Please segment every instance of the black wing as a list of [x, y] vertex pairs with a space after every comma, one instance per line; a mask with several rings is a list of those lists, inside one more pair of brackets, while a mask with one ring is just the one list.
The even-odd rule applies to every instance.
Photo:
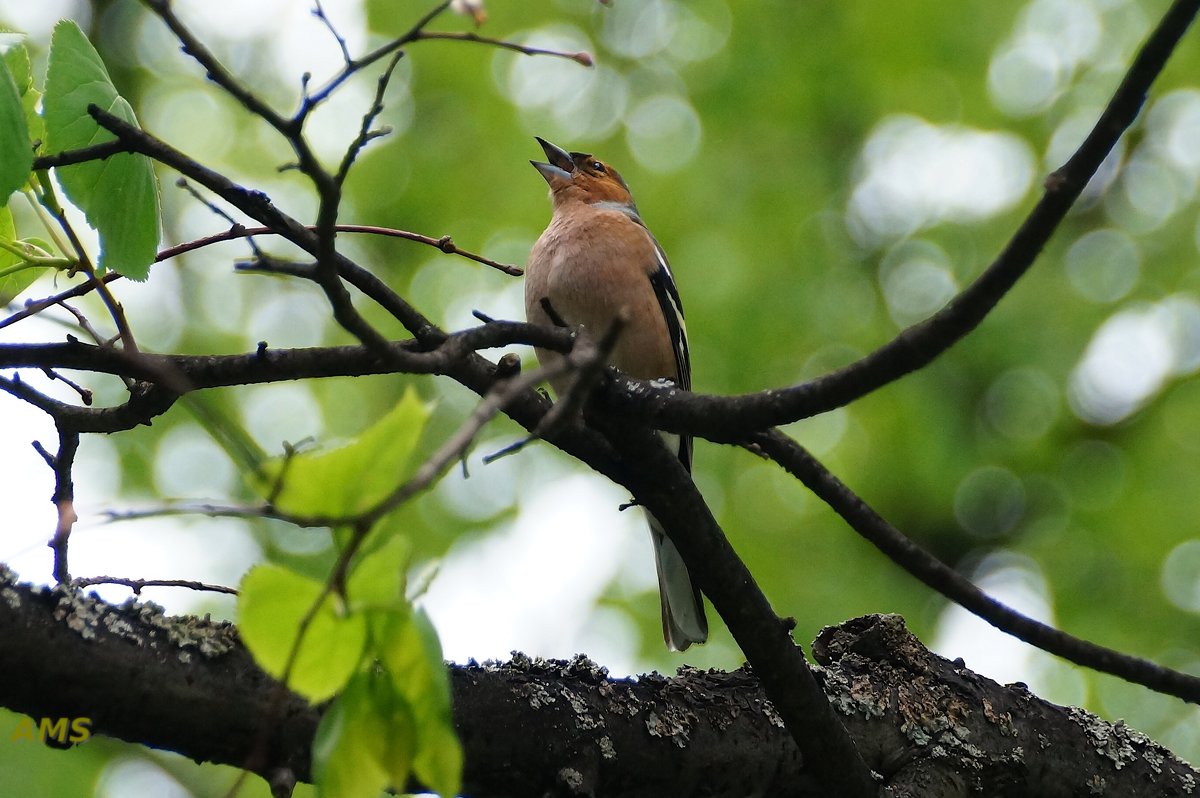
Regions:
[[[690, 355], [683, 306], [665, 254], [660, 246], [654, 241], [655, 250], [657, 258], [657, 268], [650, 275], [650, 280], [661, 309], [674, 350], [676, 367], [675, 382], [677, 386], [685, 390], [691, 390], [691, 378]], [[679, 436], [678, 457], [690, 472], [692, 463], [692, 440], [690, 436]]]

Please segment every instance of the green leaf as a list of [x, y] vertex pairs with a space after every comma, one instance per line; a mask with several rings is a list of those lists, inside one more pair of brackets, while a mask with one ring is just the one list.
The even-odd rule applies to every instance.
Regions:
[[[115, 270], [134, 280], [144, 280], [155, 257], [159, 238], [159, 205], [157, 185], [149, 158], [125, 152], [105, 159], [56, 169], [65, 194], [84, 212], [90, 224], [100, 233], [100, 268]], [[46, 126], [47, 150], [54, 152], [76, 149], [112, 140], [114, 136], [100, 127], [86, 111], [92, 104], [135, 126], [137, 122], [131, 106], [118, 94], [99, 55], [73, 20], [62, 20], [55, 26], [50, 51], [43, 114]]]
[[[284, 512], [295, 515], [348, 517], [371, 509], [400, 485], [430, 413], [429, 409], [410, 387], [395, 408], [351, 443], [332, 450], [301, 453], [269, 461], [253, 479], [255, 489], [265, 496], [274, 495], [274, 505]], [[282, 487], [274, 490], [281, 479]]]
[[405, 597], [406, 582], [405, 573], [410, 557], [411, 547], [405, 538], [391, 535], [384, 544], [372, 550], [364, 549], [353, 568], [349, 577], [347, 591], [352, 609], [356, 610], [369, 608], [408, 611], [409, 605]]
[[33, 79], [31, 63], [27, 49], [24, 44], [26, 36], [20, 33], [7, 31], [0, 33], [0, 52], [13, 78], [19, 94], [23, 95], [32, 87]]
[[[300, 630], [301, 623], [321, 596], [324, 587], [321, 583], [275, 565], [255, 566], [243, 579], [239, 593], [239, 629], [246, 644], [260, 666], [275, 678], [283, 678]], [[366, 619], [360, 614], [346, 614], [337, 610], [334, 596], [326, 594], [306, 630], [287, 678], [287, 686], [316, 702], [328, 698], [344, 687], [361, 662], [366, 640]]]
[[40, 91], [31, 88], [22, 94], [21, 100], [24, 111], [28, 134], [31, 142], [40, 142], [36, 150], [39, 154], [45, 152], [45, 141], [46, 132], [45, 123], [37, 108], [42, 95]]
[[408, 615], [393, 614], [376, 622], [373, 627], [377, 653], [391, 676], [396, 689], [411, 706], [418, 734], [418, 743], [413, 769], [418, 779], [442, 796], [455, 796], [461, 784], [463, 754], [453, 726], [451, 711], [449, 678], [436, 632], [424, 611], [419, 609]]
[[10, 194], [20, 188], [26, 181], [32, 167], [33, 152], [19, 90], [6, 58], [0, 59], [0, 201], [6, 202]]
[[369, 689], [361, 672], [347, 686], [344, 692], [323, 715], [314, 738], [312, 752], [315, 784], [318, 794], [326, 798], [356, 798], [378, 794], [388, 786], [389, 774], [381, 765], [384, 720], [372, 711]]
[[427, 785], [444, 798], [455, 796], [461, 784], [464, 756], [460, 742], [451, 723], [445, 722], [425, 726], [420, 729], [420, 746], [413, 763], [413, 770], [418, 780]]
[[343, 693], [321, 720], [313, 745], [314, 773], [318, 794], [326, 798], [358, 798], [376, 793], [389, 785], [402, 790], [411, 774], [416, 733], [412, 715], [403, 697], [396, 693], [388, 677], [373, 668], [355, 674]]

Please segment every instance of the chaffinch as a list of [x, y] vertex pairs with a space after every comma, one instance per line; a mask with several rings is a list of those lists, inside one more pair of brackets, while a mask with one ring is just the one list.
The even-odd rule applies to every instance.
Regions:
[[[682, 305], [664, 252], [641, 219], [629, 189], [616, 170], [589, 154], [565, 151], [538, 137], [549, 163], [530, 161], [549, 185], [554, 212], [550, 223], [532, 249], [526, 269], [525, 298], [527, 320], [537, 325], [555, 326], [541, 300], [547, 299], [553, 312], [570, 326], [582, 325], [598, 335], [608, 330], [619, 313], [628, 320], [616, 343], [609, 363], [635, 379], [670, 378], [682, 389], [690, 389], [690, 360]], [[648, 515], [657, 564], [664, 636], [669, 648], [680, 651], [707, 640], [708, 630], [702, 599], [679, 553], [656, 519]], [[692, 443], [690, 436], [665, 436], [686, 468], [691, 469]], [[543, 365], [562, 355], [539, 349], [536, 354]], [[570, 379], [551, 382], [560, 399]]]

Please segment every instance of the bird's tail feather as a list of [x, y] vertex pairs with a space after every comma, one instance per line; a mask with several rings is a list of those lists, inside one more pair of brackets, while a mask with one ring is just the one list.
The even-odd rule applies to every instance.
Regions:
[[648, 515], [658, 575], [664, 637], [669, 648], [678, 651], [685, 650], [694, 643], [704, 643], [708, 637], [708, 626], [700, 591], [694, 584], [678, 550], [654, 517]]

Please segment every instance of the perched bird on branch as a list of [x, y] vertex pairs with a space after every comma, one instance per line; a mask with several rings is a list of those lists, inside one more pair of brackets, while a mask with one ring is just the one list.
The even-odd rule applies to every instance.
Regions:
[[[533, 248], [526, 269], [525, 298], [527, 320], [546, 327], [561, 323], [583, 327], [601, 336], [620, 318], [623, 324], [609, 363], [635, 379], [672, 379], [679, 388], [690, 389], [690, 359], [682, 306], [665, 254], [642, 220], [627, 185], [614, 168], [586, 153], [568, 152], [538, 137], [548, 162], [530, 161], [549, 185], [553, 208], [552, 220]], [[664, 636], [670, 649], [682, 651], [707, 639], [708, 629], [702, 599], [678, 551], [654, 516], [648, 516], [657, 564]], [[693, 446], [689, 436], [665, 436], [690, 472]], [[551, 383], [560, 400], [571, 379], [569, 375]], [[563, 355], [538, 349], [537, 356], [544, 365]]]

